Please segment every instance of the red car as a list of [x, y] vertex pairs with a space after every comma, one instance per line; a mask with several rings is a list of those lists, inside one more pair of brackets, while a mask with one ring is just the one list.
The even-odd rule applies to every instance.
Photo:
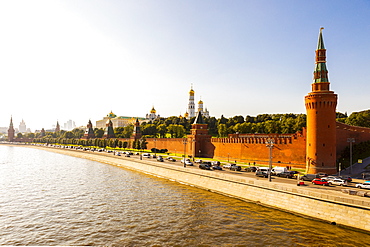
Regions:
[[329, 184], [327, 180], [319, 178], [314, 179], [312, 180], [312, 184], [318, 185], [322, 185], [325, 186], [325, 185], [329, 186]]

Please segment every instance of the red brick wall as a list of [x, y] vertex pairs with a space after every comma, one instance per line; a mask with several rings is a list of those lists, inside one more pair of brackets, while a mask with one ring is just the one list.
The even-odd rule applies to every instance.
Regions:
[[269, 160], [269, 149], [266, 145], [267, 138], [271, 138], [274, 139], [273, 156], [273, 165], [298, 167], [305, 168], [305, 160], [306, 144], [305, 135], [301, 133], [297, 134], [285, 135], [279, 135], [275, 134], [269, 135], [249, 135], [252, 137], [234, 138], [213, 138], [212, 143], [214, 146], [214, 157], [217, 159], [227, 160], [241, 162], [248, 162], [252, 163], [255, 162], [261, 164], [267, 164]]

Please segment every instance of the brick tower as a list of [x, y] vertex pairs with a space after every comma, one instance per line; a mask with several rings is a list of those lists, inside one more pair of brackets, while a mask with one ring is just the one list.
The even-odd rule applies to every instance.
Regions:
[[91, 121], [90, 119], [87, 125], [87, 128], [84, 134], [84, 138], [88, 139], [92, 139], [95, 138], [95, 134], [93, 128], [93, 126]]
[[193, 157], [205, 157], [207, 152], [207, 142], [209, 142], [211, 137], [208, 133], [208, 126], [204, 121], [201, 113], [197, 111], [197, 115], [191, 128], [191, 134], [187, 136], [188, 142], [188, 143], [192, 143], [192, 145], [190, 145], [190, 152]]
[[10, 123], [8, 131], [8, 140], [9, 142], [13, 142], [15, 135], [15, 130], [13, 126], [12, 117], [11, 118]]
[[325, 50], [322, 34], [322, 28], [320, 28], [316, 58], [313, 83], [311, 84], [312, 90], [305, 98], [305, 104], [307, 116], [307, 128], [306, 151], [306, 172], [310, 173], [325, 172], [323, 173], [333, 174], [337, 172], [336, 165], [336, 117], [337, 95], [329, 89], [328, 71], [326, 67], [326, 48]]

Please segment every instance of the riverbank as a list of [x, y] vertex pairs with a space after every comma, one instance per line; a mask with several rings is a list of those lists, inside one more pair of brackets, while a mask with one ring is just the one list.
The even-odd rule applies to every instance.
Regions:
[[219, 193], [239, 198], [300, 215], [326, 221], [330, 223], [346, 226], [370, 232], [370, 198], [360, 197], [349, 195], [336, 191], [327, 192], [312, 188], [276, 182], [270, 182], [256, 178], [250, 178], [222, 172], [186, 168], [177, 165], [166, 163], [162, 163], [151, 160], [139, 160], [117, 156], [107, 153], [92, 152], [69, 149], [64, 149], [40, 146], [23, 145], [21, 146], [41, 149], [62, 154], [95, 161], [146, 173], [188, 184]]

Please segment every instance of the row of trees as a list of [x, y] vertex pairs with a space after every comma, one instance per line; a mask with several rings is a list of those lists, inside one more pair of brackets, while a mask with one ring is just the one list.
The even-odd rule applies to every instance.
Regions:
[[90, 147], [92, 146], [97, 147], [104, 148], [108, 147], [115, 148], [123, 148], [142, 149], [146, 149], [147, 147], [147, 143], [145, 138], [140, 139], [135, 141], [123, 141], [116, 139], [91, 139], [87, 140], [87, 139], [64, 138], [51, 138], [43, 137], [41, 138], [36, 138], [35, 137], [34, 142], [39, 143], [56, 144], [67, 145], [76, 145]]
[[[204, 118], [205, 123], [208, 124], [209, 134], [215, 137], [226, 137], [230, 134], [237, 133], [243, 134], [264, 133], [264, 134], [277, 133], [283, 134], [288, 133], [294, 133], [303, 129], [306, 125], [306, 114], [261, 114], [254, 117], [249, 115], [245, 117], [239, 115], [229, 118], [222, 116], [217, 119], [214, 117]], [[161, 118], [141, 124], [141, 129], [143, 136], [149, 137], [170, 138], [181, 138], [190, 133], [191, 126], [195, 118], [188, 119], [180, 117], [173, 116], [166, 118]], [[337, 121], [356, 126], [370, 127], [370, 110], [352, 113], [348, 118], [347, 113], [337, 113]], [[84, 130], [80, 129], [75, 129], [71, 131], [47, 132], [44, 138], [80, 139], [84, 134]], [[130, 125], [125, 127], [118, 127], [114, 129], [116, 138], [129, 138], [133, 135], [134, 126]], [[16, 137], [36, 138], [40, 137], [40, 133], [29, 133], [22, 135], [20, 132]], [[95, 128], [94, 131], [96, 138], [102, 138], [104, 134], [104, 130]]]

